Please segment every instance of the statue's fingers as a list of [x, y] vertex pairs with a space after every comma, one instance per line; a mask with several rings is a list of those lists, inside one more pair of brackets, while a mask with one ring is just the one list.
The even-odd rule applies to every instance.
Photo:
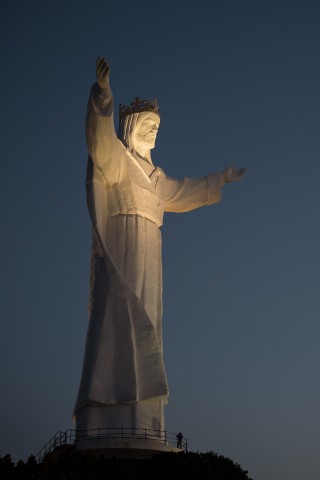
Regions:
[[241, 179], [245, 174], [247, 170], [246, 168], [242, 168], [238, 170], [235, 173], [234, 177], [234, 181], [237, 181]]
[[97, 63], [96, 69], [96, 73], [97, 77], [100, 77], [101, 73], [101, 63]]
[[103, 57], [101, 58], [99, 57], [97, 61], [96, 68], [97, 68], [97, 72], [101, 73], [101, 72], [105, 66], [109, 66], [108, 65], [106, 61]]
[[100, 70], [101, 76], [105, 76], [109, 74], [110, 70], [110, 68], [108, 64], [106, 63], [102, 66], [101, 67], [101, 72]]
[[240, 178], [241, 177], [247, 172], [247, 168], [242, 168], [238, 170], [238, 174]]
[[102, 57], [98, 57], [96, 63], [96, 65], [97, 69], [101, 67], [105, 61], [106, 60]]

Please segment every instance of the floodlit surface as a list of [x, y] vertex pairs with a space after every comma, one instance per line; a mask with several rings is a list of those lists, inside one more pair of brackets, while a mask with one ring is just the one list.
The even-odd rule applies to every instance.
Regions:
[[164, 357], [171, 397], [165, 410], [167, 430], [181, 432], [188, 438], [190, 449], [204, 451], [212, 449], [240, 463], [255, 480], [316, 480], [320, 479], [319, 452], [320, 397], [319, 368], [320, 255], [319, 198], [320, 154], [319, 130], [320, 100], [319, 28], [320, 6], [318, 2], [214, 2], [159, 2], [150, 9], [150, 2], [42, 2], [4, 1], [1, 5], [1, 68], [2, 264], [0, 353], [1, 357], [0, 436], [1, 455], [11, 452], [16, 460], [40, 449], [55, 432], [72, 426], [71, 417], [80, 376], [88, 317], [88, 288], [91, 230], [84, 192], [87, 152], [84, 134], [84, 120], [89, 87], [94, 81], [94, 59], [101, 54], [110, 61], [115, 101], [127, 104], [137, 95], [159, 99], [161, 122], [152, 161], [169, 175], [195, 177], [231, 164], [249, 167], [243, 182], [225, 187], [221, 204], [185, 214], [167, 214], [162, 228], [164, 305], [163, 323]]
[[163, 358], [162, 331], [162, 242], [160, 228], [162, 224], [164, 212], [182, 213], [220, 201], [223, 184], [239, 179], [240, 174], [231, 166], [221, 173], [213, 174], [201, 178], [177, 180], [166, 176], [163, 170], [154, 166], [149, 152], [154, 146], [160, 122], [159, 116], [149, 111], [149, 101], [141, 102], [120, 119], [122, 134], [118, 139], [114, 131], [112, 94], [109, 83], [109, 66], [104, 59], [98, 58], [96, 68], [97, 82], [92, 88], [88, 106], [86, 129], [89, 155], [86, 184], [88, 203], [93, 233], [90, 284], [90, 315], [81, 382], [75, 412], [77, 429], [84, 430], [107, 427], [149, 428], [158, 431], [165, 430], [163, 407], [167, 403], [168, 389]]

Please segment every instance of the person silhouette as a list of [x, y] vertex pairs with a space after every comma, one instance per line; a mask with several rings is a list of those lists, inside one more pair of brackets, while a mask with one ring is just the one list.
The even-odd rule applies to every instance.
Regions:
[[182, 442], [183, 438], [184, 438], [182, 433], [179, 431], [180, 432], [176, 435], [177, 441], [177, 448], [182, 448]]

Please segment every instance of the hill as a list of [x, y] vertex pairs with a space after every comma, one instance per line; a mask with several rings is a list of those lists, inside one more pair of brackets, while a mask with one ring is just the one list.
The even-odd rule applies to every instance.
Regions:
[[201, 453], [190, 452], [186, 453], [163, 453], [155, 455], [148, 459], [116, 458], [106, 458], [102, 450], [90, 450], [82, 451], [69, 448], [63, 451], [50, 453], [42, 463], [38, 464], [32, 455], [27, 462], [19, 461], [16, 465], [12, 462], [10, 454], [0, 458], [0, 479], [5, 480], [151, 480], [161, 480], [165, 478], [189, 480], [251, 480], [248, 476], [248, 472], [228, 458], [224, 457], [213, 452]]

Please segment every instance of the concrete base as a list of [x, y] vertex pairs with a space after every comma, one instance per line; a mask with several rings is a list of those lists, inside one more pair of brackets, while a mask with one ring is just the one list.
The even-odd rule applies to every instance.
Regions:
[[115, 442], [114, 443], [102, 440], [100, 442], [96, 441], [92, 441], [84, 442], [76, 446], [77, 450], [95, 450], [95, 451], [103, 454], [106, 458], [150, 458], [155, 455], [161, 453], [166, 453], [170, 452], [181, 453], [181, 449], [159, 444], [148, 442], [139, 444], [136, 442], [125, 442], [120, 444]]
[[179, 448], [176, 448], [169, 444], [164, 437], [153, 436], [141, 434], [132, 434], [128, 435], [125, 432], [123, 436], [117, 432], [117, 436], [113, 435], [103, 435], [99, 436], [95, 435], [78, 435], [76, 443], [76, 447], [78, 450], [101, 449], [120, 449], [118, 450], [127, 449], [150, 450], [161, 452], [183, 451]]

